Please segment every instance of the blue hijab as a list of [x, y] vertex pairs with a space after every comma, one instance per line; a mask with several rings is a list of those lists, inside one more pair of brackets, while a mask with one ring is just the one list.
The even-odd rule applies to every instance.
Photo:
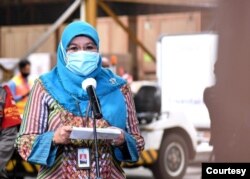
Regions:
[[[58, 46], [57, 55], [57, 64], [49, 73], [45, 74], [40, 77], [44, 87], [53, 98], [64, 108], [75, 115], [79, 116], [86, 111], [86, 109], [89, 99], [87, 93], [82, 88], [82, 82], [87, 78], [91, 77], [95, 79], [97, 83], [96, 89], [96, 93], [100, 101], [101, 106], [104, 117], [112, 120], [112, 116], [121, 115], [123, 121], [126, 117], [126, 112], [124, 98], [119, 88], [126, 83], [122, 78], [114, 74], [109, 70], [101, 67], [101, 57], [100, 57], [97, 69], [87, 76], [79, 76], [73, 73], [66, 68], [65, 57], [67, 47], [74, 37], [81, 35], [86, 36], [92, 39], [99, 49], [99, 38], [96, 30], [89, 24], [85, 22], [81, 21], [76, 21], [69, 24], [63, 31], [61, 41]], [[76, 103], [80, 104], [80, 112]]]

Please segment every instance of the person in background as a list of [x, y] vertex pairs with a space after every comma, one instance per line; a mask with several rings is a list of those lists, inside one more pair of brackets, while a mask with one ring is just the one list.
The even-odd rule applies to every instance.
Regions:
[[19, 73], [12, 78], [8, 83], [8, 85], [10, 88], [17, 106], [20, 114], [23, 114], [24, 108], [27, 101], [28, 96], [30, 92], [30, 90], [33, 84], [33, 81], [28, 78], [30, 74], [31, 67], [31, 63], [26, 59], [22, 59], [24, 60], [20, 60], [18, 64], [19, 72]]
[[133, 82], [133, 76], [128, 73], [124, 68], [125, 67], [119, 67], [119, 75], [124, 79], [130, 84]]
[[102, 67], [106, 68], [110, 68], [108, 69], [111, 70], [115, 75], [116, 73], [117, 58], [113, 55], [109, 58], [104, 56], [102, 58]]
[[10, 159], [13, 153], [15, 148], [14, 147], [15, 140], [17, 136], [18, 128], [21, 122], [21, 119], [17, 108], [14, 101], [10, 90], [8, 86], [6, 85], [2, 86], [1, 84], [0, 89], [0, 178], [3, 179], [8, 178], [5, 169], [7, 163]]
[[84, 127], [93, 128], [93, 113], [90, 107], [89, 98], [87, 92], [82, 89], [82, 82], [89, 78], [93, 78], [98, 82], [95, 90], [98, 97], [103, 117], [100, 119], [96, 119], [96, 128], [114, 128], [120, 131], [119, 136], [112, 140], [100, 139], [98, 141], [99, 166], [100, 178], [105, 179], [121, 179], [126, 178], [125, 174], [121, 166], [121, 162], [134, 162], [138, 161], [140, 153], [144, 148], [144, 140], [140, 132], [132, 95], [130, 88], [126, 81], [113, 73], [108, 69], [102, 67], [102, 60], [99, 51], [99, 38], [96, 29], [88, 23], [81, 21], [76, 21], [69, 24], [64, 30], [60, 41], [58, 45], [57, 56], [57, 64], [50, 72], [42, 75], [35, 82], [29, 97], [16, 143], [18, 147], [19, 154], [27, 161], [33, 163], [40, 164], [41, 168], [38, 174], [37, 178], [70, 178], [74, 179], [83, 178], [88, 178], [92, 179], [96, 178], [97, 174], [95, 154], [95, 146], [92, 139], [87, 139], [78, 140], [69, 138], [73, 127]]
[[106, 57], [102, 57], [102, 67], [107, 68], [111, 67], [110, 66], [110, 62], [108, 58]]

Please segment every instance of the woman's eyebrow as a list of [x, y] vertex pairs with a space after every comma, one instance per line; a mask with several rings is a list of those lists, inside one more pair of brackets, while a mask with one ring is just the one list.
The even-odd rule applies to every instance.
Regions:
[[84, 45], [95, 45], [95, 43], [93, 42], [88, 42]]

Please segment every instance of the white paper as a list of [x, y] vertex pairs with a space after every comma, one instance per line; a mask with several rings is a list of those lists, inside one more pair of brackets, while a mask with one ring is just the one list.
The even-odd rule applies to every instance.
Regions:
[[[73, 127], [73, 129], [70, 136], [71, 139], [94, 139], [94, 132], [93, 128], [77, 127]], [[97, 139], [113, 139], [118, 137], [121, 133], [122, 132], [118, 129], [114, 128], [98, 128], [96, 129], [97, 135]]]

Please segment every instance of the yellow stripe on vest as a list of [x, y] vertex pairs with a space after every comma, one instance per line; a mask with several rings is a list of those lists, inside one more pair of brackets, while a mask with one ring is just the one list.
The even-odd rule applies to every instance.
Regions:
[[123, 168], [124, 167], [127, 167], [140, 166], [153, 164], [157, 159], [158, 158], [158, 154], [157, 150], [151, 149], [147, 150], [142, 151], [138, 161], [135, 163], [131, 163], [125, 162], [127, 163], [122, 163]]
[[[40, 169], [40, 165], [38, 165], [30, 164], [29, 162], [22, 160], [23, 161], [19, 162], [18, 161], [19, 165], [21, 164], [27, 173], [37, 173]], [[7, 163], [6, 167], [6, 171], [11, 172], [15, 172], [14, 169], [15, 171], [15, 167], [19, 167], [16, 161], [17, 160], [11, 160]]]
[[32, 173], [34, 172], [34, 169], [31, 164], [25, 161], [22, 161], [22, 164], [27, 172]]

